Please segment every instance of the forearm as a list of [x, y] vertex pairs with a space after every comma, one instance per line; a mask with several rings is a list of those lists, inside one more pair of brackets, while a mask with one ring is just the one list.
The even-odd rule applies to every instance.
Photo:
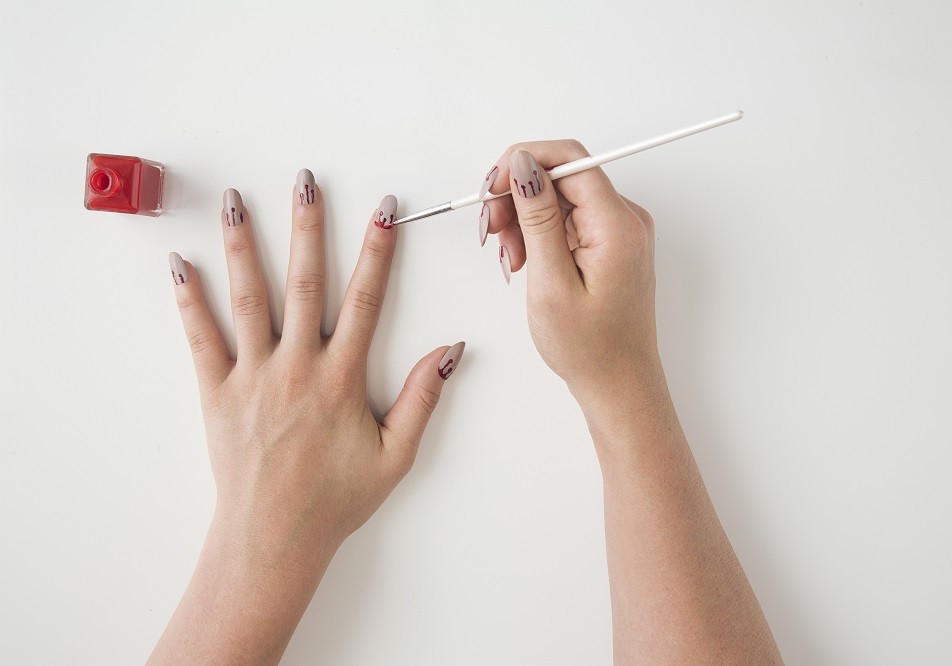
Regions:
[[662, 378], [651, 391], [633, 390], [626, 399], [592, 405], [585, 410], [603, 471], [607, 551], [613, 612], [615, 663], [667, 662], [698, 663], [704, 661], [762, 663], [779, 663], [781, 659], [761, 609], [714, 511]]
[[220, 664], [249, 663], [278, 663], [339, 544], [336, 539], [269, 539], [263, 531], [267, 526], [216, 514], [188, 588], [149, 660], [151, 664], [213, 663]]

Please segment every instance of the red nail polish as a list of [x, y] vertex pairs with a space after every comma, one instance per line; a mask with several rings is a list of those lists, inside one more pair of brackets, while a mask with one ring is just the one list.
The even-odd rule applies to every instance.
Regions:
[[87, 166], [85, 196], [85, 207], [90, 210], [95, 210], [136, 214], [158, 217], [162, 211], [162, 196], [164, 169], [163, 164], [131, 156], [96, 154], [90, 154], [87, 159]]

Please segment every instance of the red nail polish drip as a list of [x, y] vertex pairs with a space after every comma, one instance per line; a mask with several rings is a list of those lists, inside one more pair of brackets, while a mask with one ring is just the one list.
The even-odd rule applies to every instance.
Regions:
[[438, 367], [438, 373], [442, 380], [446, 380], [452, 373], [455, 368], [453, 367], [454, 363], [454, 359], [449, 359], [443, 367]]
[[385, 212], [383, 210], [379, 210], [376, 218], [374, 221], [375, 226], [384, 229], [389, 229], [393, 227], [394, 217], [392, 213], [389, 218], [385, 216]]
[[90, 210], [95, 210], [136, 214], [158, 217], [162, 211], [162, 197], [164, 168], [162, 164], [137, 157], [100, 154], [90, 154], [87, 159], [87, 166], [85, 196], [85, 207]]

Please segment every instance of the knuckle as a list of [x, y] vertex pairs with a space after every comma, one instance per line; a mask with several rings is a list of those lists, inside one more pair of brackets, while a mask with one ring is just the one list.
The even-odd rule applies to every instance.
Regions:
[[245, 238], [239, 236], [237, 237], [231, 237], [225, 240], [225, 245], [226, 253], [231, 256], [238, 256], [248, 251], [250, 247], [249, 241]]
[[232, 300], [232, 305], [233, 311], [236, 315], [249, 317], [259, 315], [265, 310], [266, 302], [264, 295], [256, 292], [248, 292], [246, 293], [240, 293], [234, 296]]
[[580, 157], [589, 156], [589, 151], [585, 147], [579, 140], [575, 139], [569, 139], [565, 141], [566, 147], [574, 154]]
[[537, 233], [542, 234], [551, 232], [564, 224], [560, 208], [541, 205], [536, 206], [532, 205], [528, 205], [519, 211], [519, 216], [520, 225], [523, 229], [524, 233], [535, 234]]
[[176, 290], [176, 301], [179, 309], [184, 312], [190, 310], [199, 304], [199, 299], [195, 296], [191, 294], [185, 289]]
[[413, 463], [416, 462], [416, 456], [419, 443], [410, 438], [407, 433], [400, 431], [397, 435], [394, 445], [391, 449], [391, 458], [392, 462], [390, 466], [396, 478], [401, 479], [407, 475], [413, 467]]
[[354, 381], [354, 375], [350, 370], [355, 366], [352, 361], [344, 361], [339, 368], [323, 377], [321, 400], [330, 412], [339, 412], [347, 409], [360, 400], [364, 389], [360, 381]]
[[384, 259], [388, 257], [391, 251], [391, 245], [375, 238], [367, 240], [363, 249], [365, 255], [374, 259]]
[[421, 410], [428, 415], [431, 415], [435, 410], [440, 398], [440, 392], [427, 386], [422, 386], [417, 393], [417, 398], [418, 404]]
[[652, 234], [655, 227], [655, 222], [651, 213], [639, 205], [638, 209], [638, 213], [646, 228]]
[[206, 414], [224, 413], [229, 407], [232, 401], [229, 389], [229, 384], [226, 380], [216, 386], [210, 386], [205, 390], [201, 391], [200, 399], [202, 407]]
[[321, 217], [317, 215], [302, 215], [295, 220], [295, 227], [298, 232], [305, 234], [310, 234], [323, 231], [323, 221]]
[[412, 468], [416, 458], [417, 446], [407, 443], [402, 443], [393, 451], [394, 463], [394, 472], [401, 478], [407, 475]]
[[369, 290], [357, 287], [352, 290], [350, 298], [351, 307], [358, 312], [370, 316], [375, 316], [379, 314], [382, 308], [383, 300], [381, 296]]
[[189, 346], [193, 355], [200, 355], [211, 349], [214, 343], [214, 336], [210, 333], [206, 331], [195, 331], [187, 334], [187, 338]]
[[325, 280], [324, 276], [318, 273], [299, 273], [289, 277], [287, 290], [288, 296], [295, 300], [304, 301], [310, 301], [322, 298], [325, 286]]

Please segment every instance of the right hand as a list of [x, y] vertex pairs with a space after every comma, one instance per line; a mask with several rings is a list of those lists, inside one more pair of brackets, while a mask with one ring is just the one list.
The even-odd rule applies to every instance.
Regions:
[[512, 196], [486, 202], [480, 216], [480, 238], [484, 243], [486, 233], [498, 234], [504, 277], [527, 264], [528, 280], [527, 306], [530, 331], [539, 353], [553, 371], [563, 378], [584, 409], [591, 404], [610, 405], [624, 395], [640, 402], [667, 391], [657, 347], [654, 299], [654, 222], [648, 211], [619, 195], [601, 168], [590, 169], [552, 182], [545, 170], [590, 154], [578, 141], [566, 140], [515, 144], [502, 155], [484, 183], [495, 194], [511, 188]]

